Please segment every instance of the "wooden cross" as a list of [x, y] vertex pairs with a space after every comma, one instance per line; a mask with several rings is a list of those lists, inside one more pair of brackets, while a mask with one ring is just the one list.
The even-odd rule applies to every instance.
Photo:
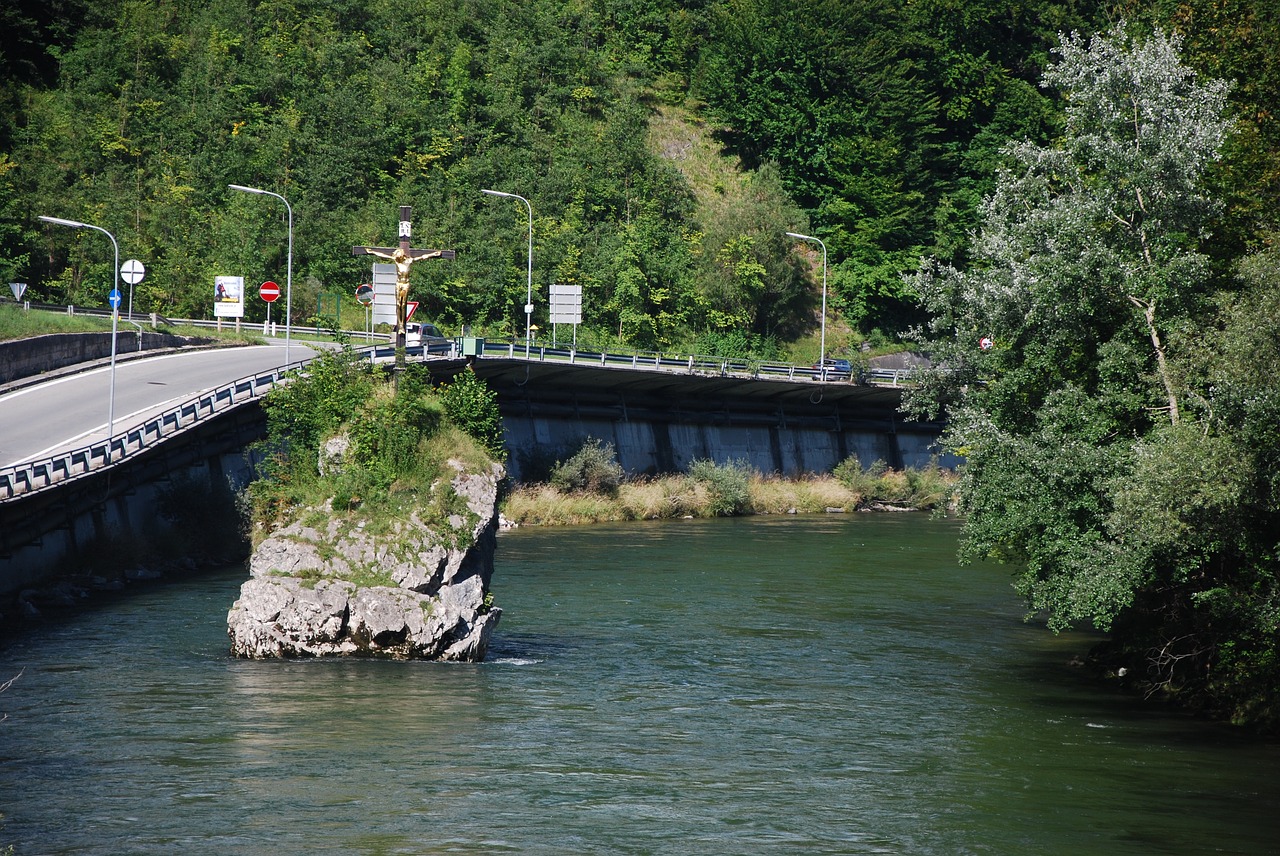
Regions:
[[399, 243], [395, 248], [358, 246], [353, 247], [353, 255], [371, 255], [389, 260], [396, 265], [396, 294], [397, 310], [396, 333], [397, 366], [401, 368], [406, 338], [406, 312], [410, 281], [410, 267], [417, 261], [436, 258], [454, 259], [457, 253], [452, 250], [419, 249], [411, 248], [411, 206], [400, 206]]

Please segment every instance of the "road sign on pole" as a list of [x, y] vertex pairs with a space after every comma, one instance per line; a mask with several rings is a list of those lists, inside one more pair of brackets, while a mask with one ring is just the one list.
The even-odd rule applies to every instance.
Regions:
[[123, 264], [120, 271], [121, 277], [127, 283], [131, 285], [136, 284], [144, 278], [145, 273], [145, 269], [142, 263], [135, 259], [130, 259]]
[[27, 283], [12, 282], [9, 284], [15, 300], [21, 300], [27, 286]]
[[271, 312], [271, 304], [278, 299], [280, 292], [279, 286], [273, 281], [269, 280], [261, 284], [259, 292], [260, 296], [267, 304], [267, 310], [266, 319], [264, 322], [264, 335], [269, 333], [273, 335], [270, 318]]
[[376, 296], [372, 306], [372, 322], [375, 326], [379, 324], [387, 324], [394, 328], [397, 322], [396, 314], [397, 310], [396, 295], [396, 267], [392, 264], [374, 263], [372, 267], [372, 284]]
[[121, 292], [117, 289], [113, 289], [109, 294], [109, 302], [113, 310], [118, 310], [122, 300]]
[[362, 304], [367, 306], [375, 302], [375, 293], [372, 285], [366, 283], [358, 286], [356, 290], [356, 299]]

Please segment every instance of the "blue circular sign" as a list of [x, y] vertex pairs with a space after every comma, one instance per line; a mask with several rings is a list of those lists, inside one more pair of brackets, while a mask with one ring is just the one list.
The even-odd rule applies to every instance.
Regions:
[[109, 303], [113, 309], [118, 309], [122, 301], [122, 297], [121, 292], [117, 289], [113, 289], [109, 295]]

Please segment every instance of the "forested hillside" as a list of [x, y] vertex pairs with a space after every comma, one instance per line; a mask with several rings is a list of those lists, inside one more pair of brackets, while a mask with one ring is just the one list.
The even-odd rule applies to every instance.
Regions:
[[546, 289], [553, 282], [583, 285], [587, 328], [595, 336], [643, 347], [760, 347], [814, 333], [820, 274], [815, 246], [785, 239], [787, 229], [817, 235], [828, 243], [833, 313], [861, 337], [898, 334], [919, 312], [903, 278], [924, 254], [959, 260], [1004, 144], [1013, 137], [1045, 142], [1060, 131], [1061, 104], [1037, 85], [1059, 29], [1093, 31], [1123, 11], [1188, 30], [1193, 64], [1246, 81], [1236, 91], [1247, 132], [1225, 178], [1238, 201], [1221, 256], [1250, 244], [1275, 190], [1262, 180], [1276, 142], [1268, 107], [1275, 92], [1267, 33], [1248, 5], [1199, 2], [1128, 10], [1097, 2], [995, 2], [855, 0], [618, 0], [513, 2], [420, 0], [18, 0], [0, 9], [0, 275], [29, 283], [31, 298], [103, 306], [112, 256], [102, 236], [41, 225], [40, 213], [107, 227], [150, 271], [135, 293], [138, 310], [207, 317], [214, 275], [284, 280], [284, 207], [275, 199], [230, 192], [229, 182], [282, 192], [293, 206], [295, 317], [312, 315], [319, 291], [347, 293], [369, 278], [366, 258], [351, 257], [351, 245], [393, 243], [399, 204], [414, 206], [414, 245], [457, 249], [457, 260], [415, 267], [413, 288], [427, 315], [447, 328], [470, 322], [498, 335], [523, 331], [527, 214], [522, 204], [479, 194], [490, 187], [527, 197], [533, 209], [536, 323], [545, 323]]

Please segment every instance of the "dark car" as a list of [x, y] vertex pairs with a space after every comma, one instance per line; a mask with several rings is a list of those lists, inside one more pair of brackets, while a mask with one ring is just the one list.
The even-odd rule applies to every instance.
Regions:
[[812, 367], [820, 373], [821, 377], [825, 379], [848, 380], [852, 375], [852, 365], [848, 359], [826, 359], [820, 364], [816, 364]]

